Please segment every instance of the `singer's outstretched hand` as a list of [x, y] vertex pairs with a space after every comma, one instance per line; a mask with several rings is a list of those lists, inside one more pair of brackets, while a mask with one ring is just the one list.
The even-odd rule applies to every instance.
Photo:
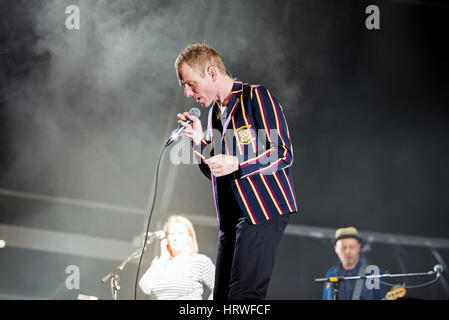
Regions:
[[238, 159], [236, 156], [220, 154], [215, 156], [214, 156], [209, 159], [205, 160], [205, 163], [210, 167], [211, 173], [217, 177], [224, 176], [236, 171], [239, 169], [239, 164]]
[[[178, 124], [184, 127], [185, 127], [183, 134], [190, 138], [194, 143], [195, 145], [199, 145], [200, 144], [203, 137], [203, 132], [201, 122], [198, 118], [186, 112], [177, 115], [178, 119]], [[187, 119], [192, 121], [190, 124], [186, 123]]]

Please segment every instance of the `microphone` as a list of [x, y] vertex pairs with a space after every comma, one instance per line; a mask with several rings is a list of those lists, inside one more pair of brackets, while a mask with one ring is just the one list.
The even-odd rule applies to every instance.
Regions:
[[[176, 140], [185, 128], [184, 126], [179, 125], [178, 128], [173, 131], [170, 137], [167, 141], [165, 145], [165, 147], [169, 146], [172, 142]], [[198, 108], [194, 107], [189, 110], [189, 114], [194, 116], [197, 118], [199, 118], [201, 116], [201, 112]], [[190, 124], [192, 122], [191, 120], [187, 120], [186, 123]]]
[[147, 241], [149, 241], [155, 239], [156, 239], [160, 240], [165, 238], [166, 236], [165, 232], [162, 230], [157, 230], [159, 231], [149, 232], [148, 231]]
[[433, 269], [434, 273], [438, 274], [437, 275], [437, 277], [440, 277], [442, 272], [443, 272], [443, 266], [440, 264], [436, 264], [438, 265], [435, 265]]
[[[153, 240], [161, 240], [165, 238], [166, 236], [165, 232], [162, 230], [152, 232], [148, 232], [147, 237], [147, 241], [145, 245], [153, 242]], [[133, 245], [136, 247], [142, 247], [144, 244], [145, 236], [145, 232], [143, 232], [143, 233], [133, 237]]]

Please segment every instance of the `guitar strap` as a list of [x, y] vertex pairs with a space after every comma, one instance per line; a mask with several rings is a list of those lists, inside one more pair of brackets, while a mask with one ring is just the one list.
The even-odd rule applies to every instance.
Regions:
[[[364, 282], [364, 279], [358, 279], [354, 285], [353, 295], [352, 296], [352, 300], [359, 300], [360, 298]], [[358, 276], [364, 276], [367, 265], [366, 261], [364, 260], [363, 259], [359, 270]]]

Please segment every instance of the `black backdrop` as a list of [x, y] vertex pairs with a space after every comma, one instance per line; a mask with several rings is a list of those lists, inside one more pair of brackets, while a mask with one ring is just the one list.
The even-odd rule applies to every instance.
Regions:
[[[448, 76], [447, 21], [449, 6], [437, 1], [207, 1], [23, 1], [1, 0], [0, 5], [0, 189], [87, 200], [144, 209], [153, 184], [155, 166], [160, 146], [175, 123], [175, 114], [194, 104], [183, 97], [172, 67], [177, 54], [190, 42], [207, 42], [220, 51], [231, 74], [242, 80], [266, 85], [284, 106], [294, 146], [295, 160], [292, 172], [301, 211], [290, 220], [292, 225], [332, 228], [354, 224], [361, 230], [403, 235], [448, 238], [449, 180]], [[96, 281], [115, 266], [117, 262], [45, 252], [15, 247], [0, 250], [2, 297], [46, 297], [72, 299], [78, 294], [63, 287], [65, 266], [76, 263], [82, 271], [81, 291], [109, 298], [109, 287]], [[0, 223], [129, 241], [143, 228], [145, 216], [53, 204], [1, 194], [0, 199]], [[330, 241], [287, 235], [282, 241], [268, 299], [320, 299], [321, 287], [312, 282], [314, 278], [321, 277], [336, 260]], [[170, 165], [168, 153], [162, 166], [159, 205], [153, 221], [160, 224], [171, 211], [215, 217], [210, 185], [193, 165]], [[370, 259], [392, 273], [427, 270], [437, 263], [430, 249], [374, 243], [368, 254]], [[216, 228], [197, 225], [201, 251], [215, 258]], [[447, 299], [449, 294], [441, 283], [430, 287], [411, 290], [410, 295], [416, 298]], [[81, 9], [81, 30], [70, 31], [64, 27], [65, 7], [76, 3]], [[365, 8], [372, 3], [380, 8], [380, 30], [367, 30]], [[122, 275], [122, 296], [130, 299], [136, 268], [132, 264]], [[448, 248], [438, 251], [447, 262]]]

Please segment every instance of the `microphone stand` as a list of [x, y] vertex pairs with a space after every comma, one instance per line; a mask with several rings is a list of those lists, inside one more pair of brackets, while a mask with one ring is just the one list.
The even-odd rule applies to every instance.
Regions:
[[438, 279], [441, 273], [433, 270], [432, 271], [415, 273], [391, 274], [385, 273], [387, 274], [375, 275], [354, 276], [344, 277], [338, 277], [318, 278], [313, 281], [318, 282], [329, 282], [333, 284], [333, 296], [334, 300], [338, 300], [339, 288], [342, 281], [350, 280], [369, 279], [375, 279], [387, 277], [389, 278], [400, 277], [418, 276], [431, 275], [436, 274]]
[[[133, 252], [119, 265], [104, 277], [101, 281], [101, 283], [105, 283], [106, 281], [110, 279], [111, 281], [111, 285], [112, 299], [114, 300], [118, 300], [118, 291], [120, 290], [119, 281], [120, 277], [119, 276], [119, 272], [121, 272], [129, 261], [130, 261], [134, 258], [138, 258], [140, 255], [142, 250], [142, 246], [140, 248]], [[153, 239], [147, 239], [147, 244], [151, 243]], [[146, 244], [144, 249], [145, 251], [146, 249]]]

